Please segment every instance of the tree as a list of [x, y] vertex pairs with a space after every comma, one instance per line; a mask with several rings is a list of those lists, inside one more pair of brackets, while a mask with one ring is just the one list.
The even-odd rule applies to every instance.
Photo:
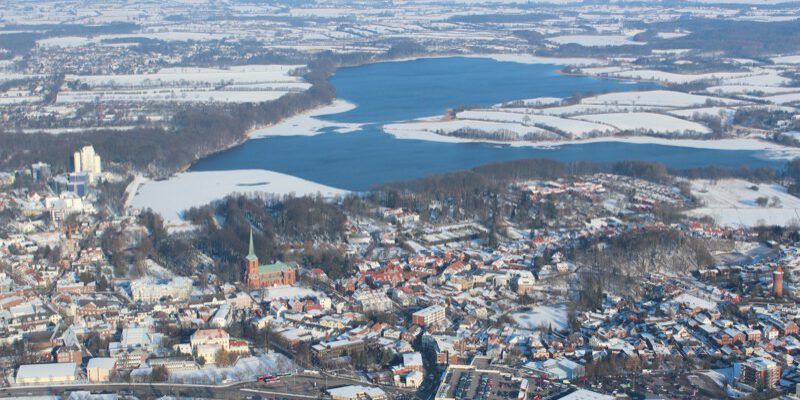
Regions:
[[221, 349], [216, 353], [215, 360], [216, 365], [222, 367], [226, 367], [232, 365], [235, 361], [236, 357], [225, 349]]
[[205, 358], [201, 356], [202, 357], [197, 358], [196, 361], [199, 366], [203, 367], [206, 363], [206, 362]]
[[169, 373], [165, 366], [160, 365], [152, 368], [150, 375], [150, 382], [166, 382], [169, 376]]

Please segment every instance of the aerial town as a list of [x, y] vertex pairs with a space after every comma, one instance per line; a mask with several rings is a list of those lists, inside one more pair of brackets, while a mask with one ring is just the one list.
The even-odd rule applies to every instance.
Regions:
[[[369, 399], [410, 398], [420, 393], [437, 399], [558, 398], [633, 398], [644, 393], [660, 396], [712, 397], [792, 394], [800, 381], [793, 355], [800, 351], [799, 313], [795, 301], [800, 264], [797, 230], [726, 228], [701, 219], [678, 223], [664, 222], [664, 207], [685, 208], [697, 199], [677, 186], [613, 173], [591, 173], [565, 179], [516, 181], [505, 186], [502, 197], [536, 205], [547, 222], [537, 229], [509, 220], [493, 228], [480, 220], [441, 224], [430, 219], [452, 205], [432, 202], [415, 210], [374, 205], [366, 198], [357, 212], [342, 207], [342, 239], [330, 243], [346, 253], [348, 273], [336, 272], [326, 263], [261, 259], [254, 231], [264, 228], [256, 223], [243, 232], [235, 257], [242, 275], [218, 274], [209, 255], [193, 255], [192, 270], [183, 276], [159, 263], [157, 252], [129, 263], [117, 261], [121, 247], [138, 253], [146, 239], [163, 235], [164, 228], [138, 209], [115, 214], [104, 200], [103, 184], [121, 178], [103, 169], [103, 157], [88, 145], [72, 154], [73, 172], [56, 174], [42, 161], [5, 175], [2, 196], [3, 234], [0, 244], [0, 328], [2, 332], [3, 393], [48, 393], [55, 388], [72, 388], [78, 393], [106, 384], [146, 397], [176, 391], [201, 398], [200, 387], [231, 397]], [[628, 246], [624, 255], [608, 255], [610, 264], [591, 260], [587, 246]]]
[[28, 400], [219, 399], [419, 400], [800, 399], [800, 271], [800, 5], [782, 0], [612, 1], [416, 0], [170, 1], [21, 0], [0, 6], [0, 397]]

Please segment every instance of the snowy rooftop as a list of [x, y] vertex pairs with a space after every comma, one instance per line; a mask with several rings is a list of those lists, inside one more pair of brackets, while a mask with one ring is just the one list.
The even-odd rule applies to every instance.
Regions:
[[351, 385], [337, 388], [329, 389], [328, 392], [331, 396], [336, 397], [352, 397], [354, 398], [365, 394], [371, 397], [378, 397], [385, 396], [385, 392], [381, 388], [370, 387], [358, 385]]
[[97, 357], [89, 360], [87, 365], [87, 369], [92, 368], [113, 369], [116, 362], [115, 358], [107, 357]]
[[77, 369], [77, 365], [73, 363], [51, 363], [47, 364], [29, 364], [20, 366], [17, 373], [17, 380], [24, 379], [39, 379], [53, 377], [57, 377], [72, 376], [76, 374]]
[[583, 389], [579, 389], [561, 398], [560, 400], [611, 400], [615, 397]]

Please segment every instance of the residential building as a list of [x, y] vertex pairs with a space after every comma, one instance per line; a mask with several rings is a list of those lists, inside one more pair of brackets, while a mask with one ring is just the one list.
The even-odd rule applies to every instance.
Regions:
[[412, 316], [412, 323], [423, 326], [427, 326], [442, 323], [446, 320], [446, 312], [444, 306], [438, 305], [433, 305], [413, 313]]

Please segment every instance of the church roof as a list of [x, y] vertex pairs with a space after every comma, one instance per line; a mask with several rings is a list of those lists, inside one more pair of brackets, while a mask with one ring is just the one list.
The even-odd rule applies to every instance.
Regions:
[[249, 242], [249, 250], [248, 254], [246, 258], [249, 261], [254, 260], [258, 260], [254, 250], [253, 234], [252, 229], [252, 227], [250, 231]]
[[279, 261], [272, 264], [259, 265], [259, 273], [265, 274], [263, 273], [283, 272], [288, 271], [286, 270], [297, 268], [297, 263], [295, 262], [284, 263]]

